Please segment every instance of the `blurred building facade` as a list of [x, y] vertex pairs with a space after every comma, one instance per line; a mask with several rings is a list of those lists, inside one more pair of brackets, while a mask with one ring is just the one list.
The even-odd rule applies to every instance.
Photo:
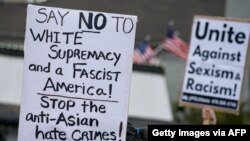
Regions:
[[[107, 0], [103, 1], [93, 0], [48, 0], [47, 2], [39, 3], [33, 3], [35, 4], [58, 7], [74, 9], [105, 12], [114, 13], [118, 13], [134, 15], [138, 15], [138, 20], [136, 36], [136, 40], [139, 41], [143, 40], [144, 36], [148, 34], [152, 36], [152, 42], [157, 42], [161, 41], [164, 37], [167, 29], [168, 22], [171, 18], [176, 22], [176, 27], [180, 32], [183, 38], [187, 41], [189, 40], [193, 15], [207, 15], [224, 16], [224, 10], [225, 0], [216, 1], [202, 0], [190, 0], [192, 1], [181, 0], [175, 1], [177, 0], [135, 0], [137, 1], [131, 0], [122, 1], [116, 0]], [[22, 42], [24, 38], [25, 27], [26, 13], [26, 9], [27, 3], [11, 3], [1, 2], [0, 5], [0, 40], [14, 40], [20, 42]]]

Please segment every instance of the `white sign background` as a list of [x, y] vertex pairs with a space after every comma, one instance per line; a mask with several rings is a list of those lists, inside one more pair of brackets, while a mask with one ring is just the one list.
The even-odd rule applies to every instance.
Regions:
[[74, 10], [39, 6], [29, 5], [27, 9], [27, 15], [25, 41], [24, 72], [23, 87], [23, 92], [22, 96], [18, 138], [19, 141], [50, 140], [103, 140], [107, 139], [112, 140], [120, 140], [125, 141], [128, 109], [128, 104], [131, 81], [132, 63], [137, 17], [126, 15], [87, 11]]
[[180, 102], [196, 105], [202, 104], [203, 105], [212, 106], [216, 108], [224, 108], [227, 110], [238, 110], [238, 106], [240, 98], [242, 83], [243, 82], [245, 65], [247, 54], [247, 50], [249, 43], [250, 24], [246, 22], [234, 21], [210, 17], [209, 18], [200, 16], [195, 16], [193, 23], [189, 54], [187, 62], [184, 80]]

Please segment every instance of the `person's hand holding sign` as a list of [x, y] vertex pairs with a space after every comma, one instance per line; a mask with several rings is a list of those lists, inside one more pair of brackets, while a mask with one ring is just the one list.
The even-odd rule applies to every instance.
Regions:
[[203, 125], [214, 125], [218, 122], [217, 121], [216, 115], [213, 109], [207, 107], [203, 107], [205, 108], [202, 108], [202, 113]]

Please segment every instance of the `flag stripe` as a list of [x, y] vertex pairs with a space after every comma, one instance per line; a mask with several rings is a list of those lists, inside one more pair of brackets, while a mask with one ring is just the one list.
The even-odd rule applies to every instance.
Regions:
[[184, 60], [187, 60], [188, 54], [188, 46], [183, 40], [178, 37], [178, 36], [175, 35], [171, 38], [167, 38], [164, 40], [163, 47], [167, 50], [174, 54], [180, 58]]
[[[154, 54], [154, 51], [149, 44], [146, 44], [146, 46], [142, 46], [141, 48], [139, 47], [134, 50], [134, 53], [133, 62], [139, 64], [144, 63], [148, 63]], [[146, 49], [141, 49], [144, 48]]]

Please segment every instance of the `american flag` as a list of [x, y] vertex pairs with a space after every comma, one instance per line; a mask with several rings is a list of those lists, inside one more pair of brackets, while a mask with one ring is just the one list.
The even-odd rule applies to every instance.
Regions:
[[163, 46], [164, 48], [165, 49], [170, 52], [174, 54], [180, 58], [184, 60], [187, 60], [189, 47], [188, 47], [187, 43], [180, 38], [179, 37], [176, 33], [177, 32], [169, 31], [168, 32], [165, 39], [164, 40]]
[[143, 41], [139, 46], [140, 47], [135, 48], [134, 52], [133, 61], [136, 64], [148, 63], [154, 54], [154, 52], [151, 46], [147, 41]]

